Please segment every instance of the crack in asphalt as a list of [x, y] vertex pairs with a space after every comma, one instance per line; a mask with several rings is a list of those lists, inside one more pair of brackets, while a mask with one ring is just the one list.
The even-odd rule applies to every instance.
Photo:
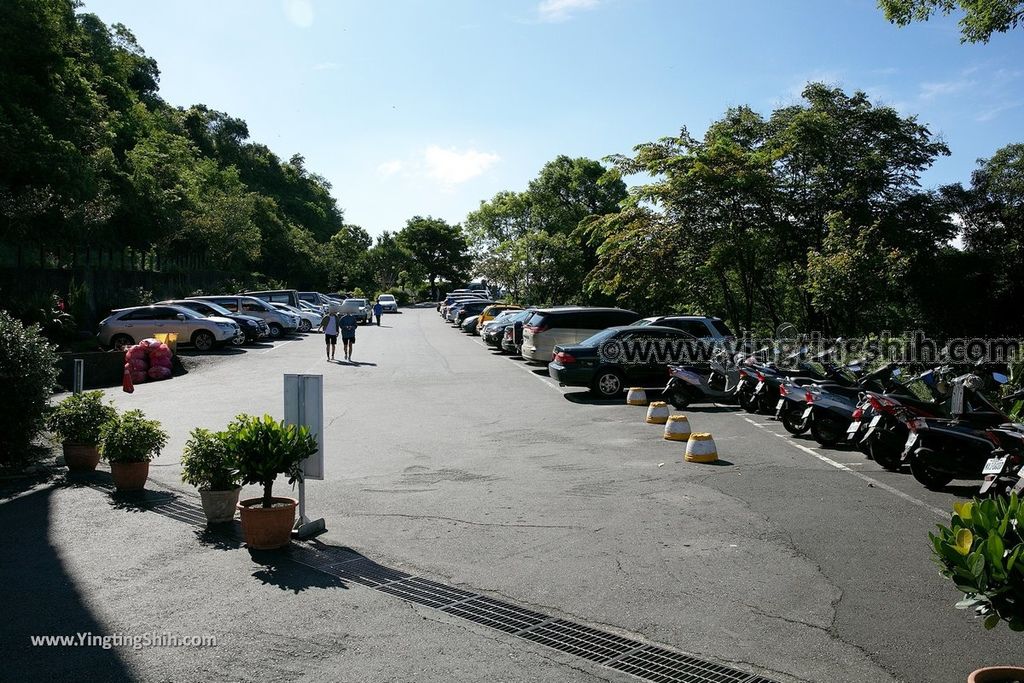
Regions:
[[434, 515], [419, 515], [399, 513], [350, 513], [354, 517], [396, 517], [420, 520], [431, 519], [446, 521], [474, 526], [516, 528], [533, 528], [556, 529], [582, 530], [582, 527], [567, 525], [515, 524], [517, 523], [496, 523], [478, 522]]

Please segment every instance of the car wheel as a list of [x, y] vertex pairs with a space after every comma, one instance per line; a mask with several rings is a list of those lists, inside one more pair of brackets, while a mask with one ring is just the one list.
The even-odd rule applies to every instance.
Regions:
[[208, 331], [201, 330], [194, 333], [191, 339], [192, 343], [197, 350], [205, 352], [211, 350], [215, 344], [215, 337]]
[[593, 393], [602, 398], [614, 398], [618, 396], [623, 392], [624, 382], [621, 372], [609, 369], [605, 369], [599, 371], [594, 378], [591, 389]]
[[234, 336], [231, 340], [231, 344], [234, 346], [240, 346], [246, 343], [247, 337], [243, 334], [239, 334]]
[[305, 333], [310, 331], [312, 326], [310, 321], [304, 319], [300, 322], [299, 329], [300, 331]]
[[112, 337], [111, 342], [111, 350], [122, 350], [131, 345], [134, 344], [133, 338], [125, 334], [117, 334]]
[[273, 323], [269, 325], [269, 331], [271, 339], [278, 339], [282, 337], [284, 333], [283, 329], [278, 323]]

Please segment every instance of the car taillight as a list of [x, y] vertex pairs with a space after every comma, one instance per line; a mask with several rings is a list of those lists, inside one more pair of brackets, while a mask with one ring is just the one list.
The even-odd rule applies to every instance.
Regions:
[[575, 363], [576, 361], [575, 357], [570, 354], [560, 351], [554, 355], [554, 361], [560, 364], [565, 365]]
[[523, 329], [529, 330], [533, 334], [538, 334], [544, 332], [549, 328], [547, 326], [535, 325], [526, 325]]

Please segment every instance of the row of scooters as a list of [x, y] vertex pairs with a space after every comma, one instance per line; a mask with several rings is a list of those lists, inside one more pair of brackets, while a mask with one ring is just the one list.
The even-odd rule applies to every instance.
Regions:
[[686, 366], [671, 366], [663, 398], [681, 410], [692, 402], [733, 400], [750, 413], [773, 414], [792, 435], [808, 434], [823, 447], [851, 446], [860, 450], [884, 468], [895, 472], [908, 467], [914, 478], [929, 489], [941, 489], [954, 480], [982, 480], [980, 494], [1003, 495], [1024, 490], [1024, 426], [1010, 418], [1009, 408], [1024, 398], [1024, 389], [1001, 397], [1003, 385], [1009, 381], [1005, 363], [979, 363], [972, 366], [934, 365], [912, 371], [891, 363], [866, 372], [861, 361], [842, 365], [830, 362], [829, 351], [812, 357], [796, 353], [778, 364], [759, 360], [757, 354], [730, 362], [712, 361], [710, 373]]

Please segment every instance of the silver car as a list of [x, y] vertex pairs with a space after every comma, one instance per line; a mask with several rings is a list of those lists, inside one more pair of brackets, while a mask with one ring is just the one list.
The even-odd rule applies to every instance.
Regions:
[[276, 339], [286, 334], [295, 332], [299, 326], [299, 316], [275, 309], [269, 304], [257, 298], [241, 295], [218, 295], [216, 296], [198, 296], [186, 298], [207, 301], [211, 301], [223, 307], [231, 312], [258, 317], [264, 320], [269, 326], [271, 338]]
[[97, 338], [101, 344], [115, 349], [122, 348], [162, 333], [176, 333], [179, 344], [191, 344], [201, 351], [207, 351], [222, 343], [229, 342], [243, 333], [237, 323], [227, 318], [202, 316], [188, 308], [174, 305], [152, 305], [117, 309], [99, 323]]

